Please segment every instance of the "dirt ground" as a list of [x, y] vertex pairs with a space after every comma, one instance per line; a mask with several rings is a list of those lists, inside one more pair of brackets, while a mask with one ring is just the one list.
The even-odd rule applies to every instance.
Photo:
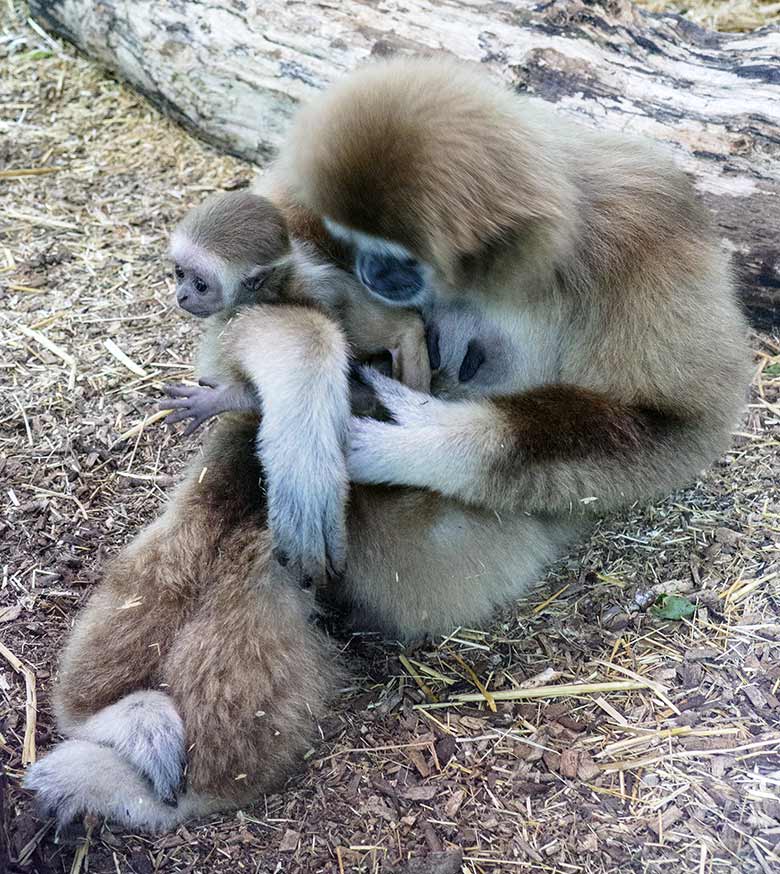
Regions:
[[[164, 382], [188, 375], [197, 326], [170, 306], [171, 281], [163, 260], [166, 230], [188, 205], [214, 189], [245, 185], [253, 169], [199, 144], [73, 50], [51, 44], [26, 23], [23, 3], [4, 0], [0, 14], [0, 549], [0, 745], [0, 868], [18, 872], [376, 872], [630, 872], [711, 874], [780, 872], [780, 342], [755, 336], [756, 370], [750, 407], [730, 452], [697, 483], [661, 502], [603, 522], [589, 541], [553, 569], [526, 601], [502, 615], [486, 631], [462, 630], [412, 653], [370, 635], [341, 641], [353, 676], [322, 728], [322, 740], [286, 793], [266, 798], [250, 809], [193, 823], [157, 840], [101, 825], [58, 838], [19, 786], [25, 763], [56, 740], [49, 698], [63, 636], [100, 574], [101, 563], [158, 513], [170, 486], [197, 445], [153, 423], [137, 428], [150, 414]], [[661, 592], [684, 596], [695, 605], [694, 615], [676, 622], [658, 618], [649, 606]], [[503, 693], [493, 712], [479, 689]], [[528, 690], [554, 686], [535, 699]]]

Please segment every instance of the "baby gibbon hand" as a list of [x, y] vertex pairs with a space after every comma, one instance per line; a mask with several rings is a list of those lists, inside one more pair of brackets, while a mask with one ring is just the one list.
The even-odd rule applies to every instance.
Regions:
[[169, 425], [188, 419], [192, 420], [183, 431], [183, 436], [188, 436], [194, 433], [210, 419], [224, 412], [240, 411], [260, 413], [260, 404], [252, 389], [246, 384], [236, 382], [226, 383], [202, 378], [197, 386], [185, 384], [170, 384], [165, 386], [164, 390], [169, 399], [158, 404], [159, 410], [173, 410], [166, 420]]

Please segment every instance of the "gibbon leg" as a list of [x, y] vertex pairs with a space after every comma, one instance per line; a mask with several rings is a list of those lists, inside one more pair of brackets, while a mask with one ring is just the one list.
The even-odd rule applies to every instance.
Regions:
[[181, 787], [186, 750], [182, 720], [171, 696], [149, 687], [162, 685], [164, 660], [171, 646], [198, 605], [203, 604], [203, 591], [241, 568], [246, 576], [263, 542], [264, 505], [255, 450], [256, 417], [233, 417], [218, 426], [163, 516], [141, 533], [110, 565], [105, 578], [79, 618], [64, 651], [55, 702], [60, 729], [72, 739], [58, 745], [27, 772], [24, 785], [38, 793], [40, 802], [63, 824], [81, 813], [103, 814], [131, 827], [161, 830], [211, 809], [215, 802], [190, 792], [175, 798]]
[[165, 661], [163, 677], [186, 727], [188, 764], [187, 783], [191, 790], [231, 801], [241, 801], [281, 787], [314, 739], [315, 726], [339, 673], [324, 635], [309, 621], [314, 607], [313, 595], [292, 584], [291, 577], [270, 558], [270, 536], [266, 536], [267, 554], [258, 560], [254, 574], [239, 573], [215, 579], [203, 605], [178, 636]]
[[177, 580], [176, 591], [171, 591], [163, 582], [166, 576], [175, 572], [177, 539], [166, 530], [164, 517], [143, 533], [112, 565], [105, 579], [79, 616], [61, 657], [59, 682], [54, 695], [55, 710], [60, 729], [70, 734], [72, 727], [130, 692], [159, 683], [159, 666], [162, 658], [190, 609], [192, 594], [183, 580]]
[[261, 528], [265, 515], [260, 483], [260, 469], [254, 451], [257, 417], [237, 417], [220, 424], [208, 441], [203, 455], [192, 464], [189, 473], [163, 515], [139, 534], [108, 567], [104, 579], [78, 618], [61, 660], [60, 681], [55, 694], [55, 707], [61, 728], [67, 733], [70, 726], [133, 691], [160, 683], [159, 666], [173, 639], [219, 568], [223, 546], [237, 531], [255, 532]]

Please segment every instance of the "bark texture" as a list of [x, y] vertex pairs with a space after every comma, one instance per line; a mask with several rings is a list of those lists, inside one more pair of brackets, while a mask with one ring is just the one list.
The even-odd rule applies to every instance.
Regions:
[[549, 102], [590, 124], [647, 136], [666, 143], [696, 182], [736, 260], [745, 303], [756, 326], [780, 325], [780, 29], [774, 27], [744, 35], [710, 33], [675, 15], [645, 13], [626, 0], [556, 0], [539, 4], [525, 0], [207, 0], [30, 0], [31, 11], [41, 25], [60, 35], [128, 80], [155, 104], [216, 146], [262, 165], [275, 152], [295, 104], [370, 57], [397, 53], [446, 52], [480, 63], [515, 90]]

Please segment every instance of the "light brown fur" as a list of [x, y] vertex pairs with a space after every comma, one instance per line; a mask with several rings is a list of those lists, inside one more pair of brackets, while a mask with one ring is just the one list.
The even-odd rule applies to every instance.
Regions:
[[261, 495], [260, 469], [254, 453], [255, 418], [233, 416], [219, 426], [161, 518], [150, 526], [108, 566], [104, 580], [81, 615], [63, 655], [55, 703], [61, 726], [76, 726], [97, 711], [138, 688], [168, 689], [186, 726], [188, 792], [237, 803], [280, 787], [313, 738], [317, 720], [339, 672], [328, 658], [329, 643], [309, 620], [315, 608], [311, 594], [300, 591], [270, 559], [270, 542]]
[[175, 229], [197, 246], [203, 248], [227, 264], [243, 265], [266, 265], [277, 261], [288, 254], [290, 249], [290, 240], [287, 223], [282, 212], [270, 201], [245, 191], [214, 194], [197, 207], [189, 211]]
[[[349, 563], [346, 578], [334, 593], [361, 618], [402, 637], [483, 621], [494, 607], [520, 594], [567, 542], [588, 527], [588, 516], [684, 484], [723, 450], [742, 403], [747, 371], [745, 332], [728, 265], [685, 176], [651, 148], [577, 127], [505, 93], [471, 69], [446, 61], [391, 61], [359, 71], [306, 110], [275, 173], [299, 215], [326, 216], [352, 231], [389, 238], [432, 266], [436, 277], [430, 320], [440, 337], [440, 361], [430, 395], [369, 375], [393, 422], [352, 420], [347, 459], [354, 486], [347, 519]], [[305, 742], [302, 728], [283, 740], [284, 756], [268, 752], [270, 737], [242, 733], [256, 707], [283, 706], [301, 715], [300, 688], [316, 713], [322, 710], [320, 679], [332, 665], [302, 614], [297, 593], [277, 602], [288, 621], [236, 623], [228, 655], [208, 678], [211, 700], [195, 694], [200, 652], [189, 651], [168, 679], [186, 726], [195, 726], [202, 749], [218, 749], [216, 769], [200, 759], [191, 776], [203, 793], [202, 806], [182, 803], [176, 815], [122, 813], [103, 800], [92, 806], [137, 826], [161, 828], [232, 798], [233, 762], [227, 743], [242, 751], [256, 793], [266, 787], [258, 761], [268, 755], [272, 771], [294, 761]], [[185, 629], [192, 616], [210, 617], [198, 629], [205, 651], [219, 648], [237, 604], [252, 612], [246, 581], [267, 579], [266, 537], [245, 469], [234, 455], [219, 472], [224, 501], [193, 490], [197, 467], [166, 517], [128, 549], [139, 564], [118, 570], [116, 604], [142, 585], [157, 589], [156, 572], [145, 568], [163, 543], [175, 587], [201, 564], [221, 611], [210, 613], [203, 595], [178, 601], [172, 615], [154, 611], [145, 638], [150, 646], [160, 638], [157, 614], [172, 628]], [[118, 655], [102, 667], [105, 636], [92, 606], [77, 625], [64, 662], [59, 707], [87, 714], [121, 692], [150, 682], [142, 645], [124, 625], [134, 622], [129, 613], [117, 613], [111, 639], [127, 635], [136, 682]], [[61, 811], [71, 785], [64, 750], [63, 764], [33, 772], [33, 785]], [[210, 467], [226, 449], [252, 462], [244, 427], [227, 421], [203, 460]], [[225, 349], [250, 349], [259, 327], [244, 318], [225, 327]], [[465, 382], [458, 377], [467, 349], [476, 339], [485, 346], [485, 363]], [[221, 554], [213, 529], [245, 545], [232, 551], [224, 579], [211, 574]], [[293, 665], [299, 682], [278, 689], [272, 682], [278, 665]], [[253, 497], [231, 498], [237, 476]], [[258, 655], [263, 645], [276, 655], [271, 663]], [[81, 698], [75, 666], [87, 676]], [[79, 746], [68, 755], [79, 761], [88, 754]], [[234, 711], [238, 732], [223, 716]], [[247, 663], [265, 676], [250, 679]], [[169, 574], [159, 571], [163, 591]]]
[[[248, 381], [246, 376], [223, 359], [219, 351], [221, 334], [227, 321], [235, 314], [237, 306], [267, 303], [291, 304], [318, 309], [340, 323], [350, 344], [353, 357], [362, 361], [386, 350], [393, 352], [393, 376], [413, 388], [426, 391], [430, 389], [430, 372], [421, 317], [413, 310], [387, 306], [367, 296], [362, 286], [349, 272], [336, 266], [327, 256], [345, 261], [347, 256], [340, 245], [325, 234], [322, 224], [306, 212], [283, 200], [279, 209], [266, 198], [249, 192], [232, 192], [214, 195], [188, 213], [173, 232], [173, 251], [195, 252], [198, 260], [214, 259], [214, 273], [222, 273], [223, 307], [209, 319], [201, 350], [199, 374], [209, 378], [227, 378], [240, 383]], [[252, 292], [240, 282], [255, 267], [266, 267], [272, 272]]]
[[[404, 59], [375, 64], [344, 80], [301, 112], [280, 167], [299, 203], [351, 230], [399, 243], [435, 269], [432, 321], [440, 330], [445, 354], [459, 355], [460, 331], [498, 336], [508, 371], [518, 358], [533, 365], [513, 378], [461, 384], [447, 361], [434, 376], [433, 393], [452, 400], [446, 408], [434, 403], [398, 429], [372, 422], [358, 438], [350, 473], [360, 482], [397, 484], [436, 490], [461, 500], [503, 509], [562, 512], [593, 496], [597, 501], [584, 505], [599, 512], [662, 492], [688, 480], [725, 448], [744, 399], [748, 370], [745, 322], [737, 306], [730, 267], [689, 180], [660, 150], [647, 144], [589, 130], [506, 92], [469, 66], [442, 59]], [[458, 476], [450, 476], [441, 455], [454, 443], [464, 444]], [[398, 416], [418, 405], [411, 393], [395, 393]], [[476, 402], [473, 416], [459, 398]], [[525, 331], [531, 332], [535, 348], [529, 351]], [[469, 319], [488, 322], [475, 330]], [[393, 413], [392, 398], [380, 398]]]

